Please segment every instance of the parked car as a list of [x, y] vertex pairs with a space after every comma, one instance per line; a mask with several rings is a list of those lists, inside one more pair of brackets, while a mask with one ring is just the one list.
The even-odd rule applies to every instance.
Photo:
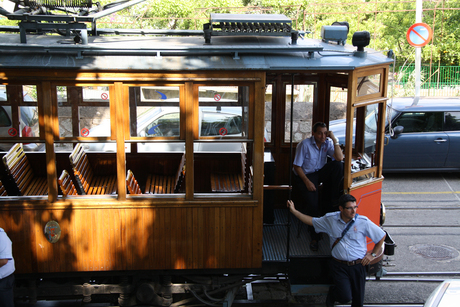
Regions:
[[[199, 122], [200, 126], [199, 133], [202, 138], [208, 136], [225, 138], [226, 137], [241, 137], [243, 134], [243, 122], [241, 112], [241, 107], [222, 107], [219, 111], [214, 107], [200, 107]], [[142, 137], [178, 137], [180, 134], [180, 126], [179, 107], [153, 107], [137, 118], [137, 136]], [[184, 142], [142, 142], [138, 144], [138, 152], [181, 152], [185, 151]], [[194, 152], [204, 152], [241, 151], [241, 143], [226, 143], [196, 142]], [[116, 143], [87, 143], [84, 148], [88, 151], [116, 152]], [[105, 120], [103, 123], [91, 129], [88, 136], [93, 137], [110, 135], [110, 120]], [[126, 150], [130, 151], [128, 145]]]
[[[388, 103], [383, 165], [383, 171], [388, 172], [437, 171], [460, 171], [460, 123], [460, 98], [421, 98], [415, 106], [412, 98], [395, 98]], [[366, 115], [365, 136], [365, 145], [366, 151], [373, 152], [375, 144], [375, 110]], [[345, 142], [345, 128], [343, 123], [331, 121], [330, 128], [339, 139], [340, 144]], [[390, 119], [391, 127], [387, 121]]]
[[[38, 123], [38, 113], [36, 107], [20, 107], [20, 116], [19, 120], [20, 128], [19, 126], [20, 131], [16, 131], [11, 129], [13, 124], [12, 117], [11, 106], [0, 106], [0, 137], [9, 137], [19, 135], [23, 137], [33, 137], [38, 135], [39, 124]], [[23, 147], [25, 151], [32, 151], [39, 150], [44, 147], [43, 145], [39, 146], [39, 144], [33, 143], [23, 143]], [[8, 151], [15, 143], [0, 143], [0, 151]], [[0, 100], [6, 101], [6, 93], [0, 91]], [[26, 101], [32, 101], [32, 98], [25, 94], [24, 99]]]
[[453, 307], [458, 306], [460, 298], [460, 279], [448, 279], [443, 282], [434, 290], [426, 301], [423, 307]]

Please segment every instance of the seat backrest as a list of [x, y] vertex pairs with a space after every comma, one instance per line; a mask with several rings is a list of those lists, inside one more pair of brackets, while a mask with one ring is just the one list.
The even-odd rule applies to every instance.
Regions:
[[129, 194], [136, 195], [142, 194], [142, 192], [137, 181], [134, 176], [133, 172], [130, 170], [128, 170], [127, 173], [126, 182], [129, 193]]
[[66, 197], [69, 195], [78, 195], [76, 188], [71, 178], [69, 173], [65, 170], [63, 170], [61, 175], [58, 179], [58, 182], [64, 197]]
[[93, 172], [89, 163], [88, 158], [82, 146], [79, 142], [72, 152], [69, 157], [71, 165], [73, 169], [75, 177], [82, 191], [86, 194], [89, 190], [91, 181], [93, 176]]
[[176, 193], [180, 186], [180, 182], [181, 176], [185, 176], [185, 153], [184, 153], [181, 158], [180, 164], [176, 173], [174, 185], [174, 193], [175, 191]]
[[34, 177], [34, 174], [26, 155], [23, 149], [22, 144], [16, 143], [7, 153], [2, 159], [6, 169], [10, 176], [11, 175], [17, 186], [21, 195], [24, 195], [25, 190], [28, 188], [29, 184]]
[[0, 180], [0, 196], [8, 196], [7, 192], [2, 182]]

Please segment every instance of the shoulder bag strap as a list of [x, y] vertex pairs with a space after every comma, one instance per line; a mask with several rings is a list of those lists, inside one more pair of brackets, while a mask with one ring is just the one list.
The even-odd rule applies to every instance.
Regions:
[[335, 247], [344, 236], [353, 224], [357, 218], [358, 216], [358, 214], [356, 214], [355, 217], [355, 219], [351, 221], [343, 231], [341, 237], [336, 239], [331, 248], [331, 250]]

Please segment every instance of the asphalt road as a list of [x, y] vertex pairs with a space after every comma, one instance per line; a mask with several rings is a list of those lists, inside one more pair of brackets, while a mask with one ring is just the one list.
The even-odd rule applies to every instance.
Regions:
[[[366, 303], [424, 303], [430, 294], [439, 284], [441, 280], [449, 278], [460, 278], [460, 274], [451, 276], [445, 275], [390, 275], [401, 272], [418, 272], [422, 273], [433, 272], [443, 273], [450, 272], [460, 273], [460, 173], [433, 173], [431, 174], [385, 174], [382, 200], [386, 207], [386, 221], [384, 226], [396, 243], [395, 255], [391, 257], [386, 270], [390, 273], [379, 281], [368, 282], [366, 288]], [[413, 279], [418, 277], [419, 281], [414, 282], [404, 281], [404, 279]], [[383, 281], [389, 279], [399, 279], [402, 281]]]

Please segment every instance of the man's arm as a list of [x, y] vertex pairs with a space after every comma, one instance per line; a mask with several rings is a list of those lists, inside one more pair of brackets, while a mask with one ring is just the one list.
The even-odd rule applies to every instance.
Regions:
[[313, 217], [304, 214], [295, 209], [295, 208], [294, 204], [292, 200], [288, 200], [287, 203], [287, 205], [291, 213], [292, 213], [302, 222], [308, 225], [313, 226], [313, 222], [312, 224]]
[[0, 267], [2, 267], [8, 263], [8, 259], [0, 259]]
[[381, 249], [383, 245], [384, 241], [386, 237], [386, 234], [384, 234], [383, 238], [377, 243], [375, 245], [372, 251], [371, 252], [366, 254], [362, 261], [362, 265], [364, 266], [368, 264], [375, 259], [371, 254], [372, 253], [377, 254]]
[[328, 131], [327, 136], [330, 137], [333, 142], [334, 146], [334, 154], [333, 156], [336, 161], [342, 161], [343, 159], [343, 153], [341, 148], [338, 142], [338, 140], [334, 135], [332, 131]]
[[300, 177], [309, 191], [316, 191], [316, 187], [315, 186], [308, 178], [305, 174], [303, 170], [300, 166], [294, 165], [293, 166], [293, 167], [298, 176]]

